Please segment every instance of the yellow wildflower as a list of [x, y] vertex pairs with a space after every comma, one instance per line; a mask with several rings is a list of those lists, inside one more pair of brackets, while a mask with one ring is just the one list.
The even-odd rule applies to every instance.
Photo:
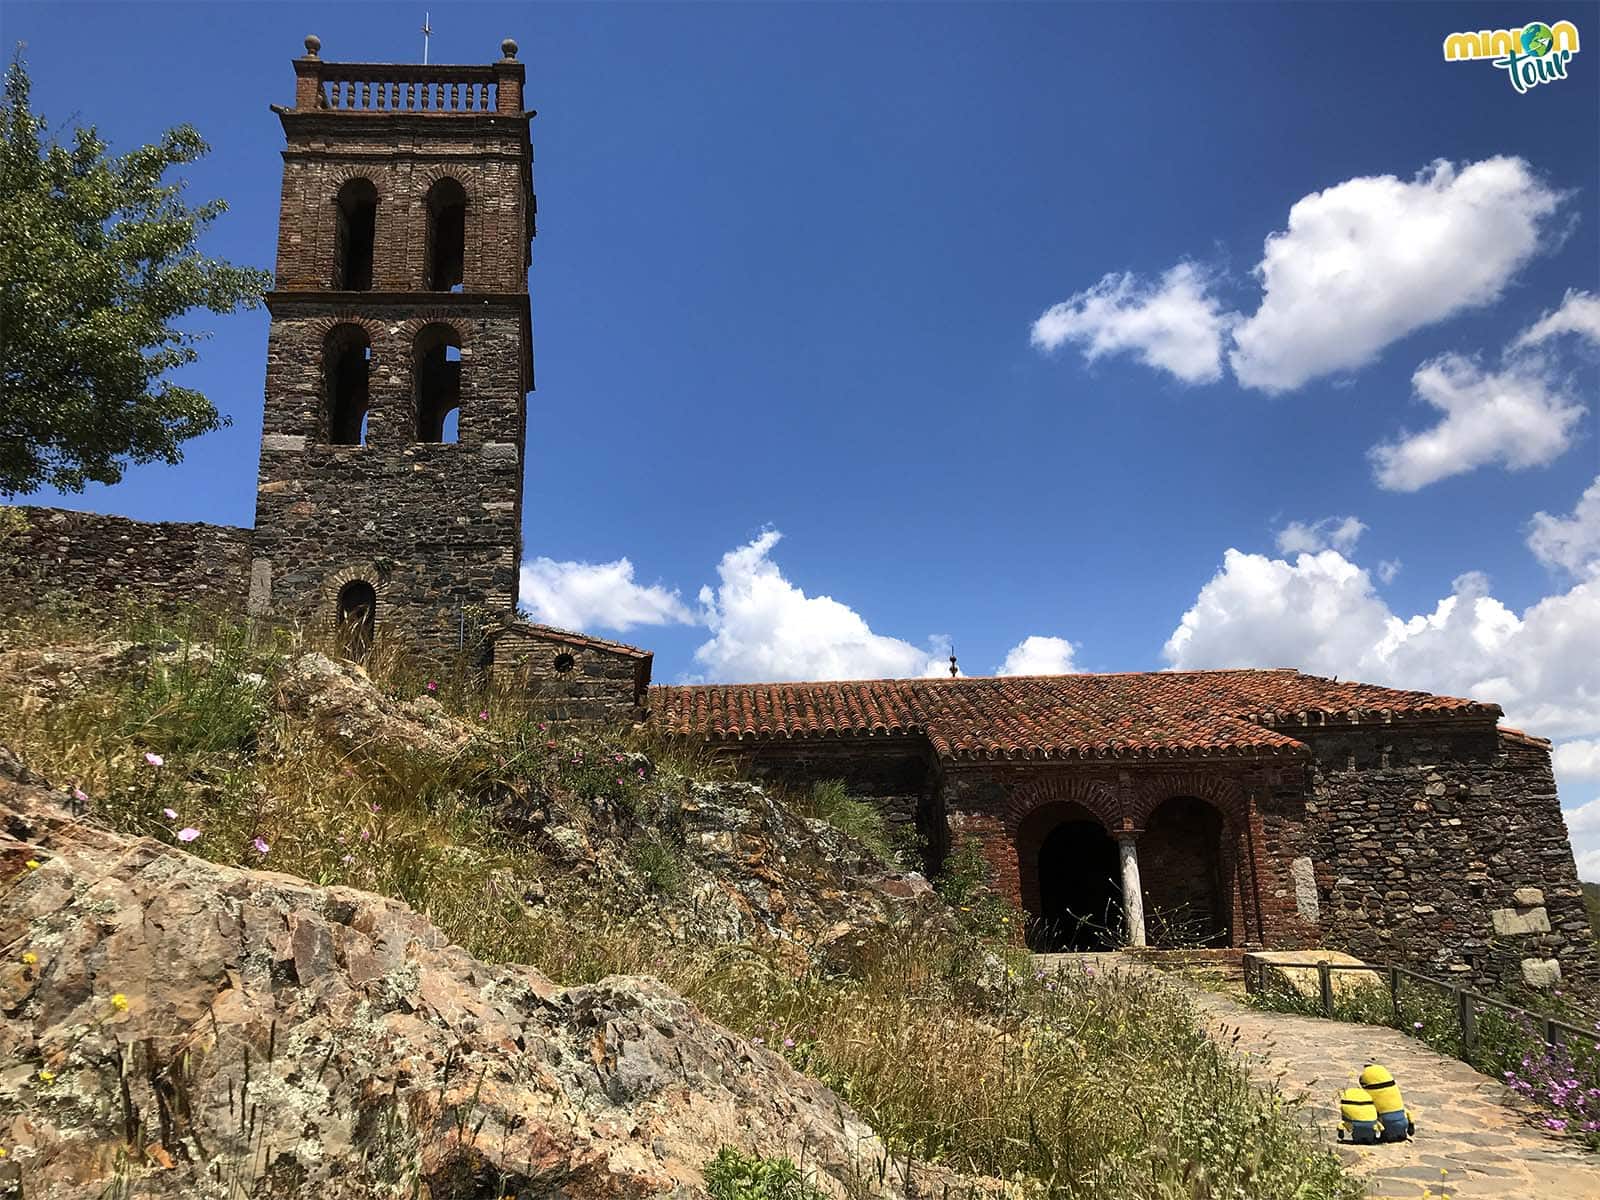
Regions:
[[119, 1012], [126, 1012], [130, 1004], [125, 994], [119, 992], [112, 995], [110, 1002], [113, 1009]]
[[30, 870], [36, 870], [40, 868], [41, 864], [37, 859], [30, 859], [26, 861], [25, 866]]
[[31, 951], [25, 951], [21, 956], [21, 961], [24, 965], [31, 966], [38, 964], [38, 958], [37, 954]]
[[49, 1084], [53, 1082], [55, 1078], [54, 1072], [46, 1069], [41, 1069], [38, 1073], [39, 1081], [45, 1084]]
[[0, 1161], [8, 1157], [9, 1151], [5, 1148], [0, 1146]]

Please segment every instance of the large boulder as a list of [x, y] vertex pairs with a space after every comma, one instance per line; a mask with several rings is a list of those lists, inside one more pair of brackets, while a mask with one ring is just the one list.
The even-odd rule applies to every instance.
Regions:
[[713, 1022], [654, 979], [616, 976], [587, 987], [561, 988], [532, 968], [477, 961], [403, 904], [351, 888], [319, 888], [286, 875], [216, 865], [152, 840], [123, 836], [74, 819], [8, 755], [0, 758], [0, 1095], [0, 1191], [21, 1173], [25, 1195], [40, 1200], [118, 1195], [360, 1198], [379, 1195], [620, 1197], [703, 1194], [702, 1166], [723, 1145], [802, 1160], [836, 1196], [869, 1182], [887, 1196], [901, 1193], [896, 1171], [879, 1172], [884, 1149], [870, 1128], [837, 1096], [778, 1057]]
[[[1320, 962], [1343, 967], [1363, 967], [1363, 960], [1343, 952], [1325, 949], [1251, 952], [1245, 956], [1245, 976], [1252, 990], [1285, 993], [1308, 1001], [1321, 1002]], [[1330, 984], [1335, 1000], [1347, 999], [1372, 989], [1383, 990], [1385, 985], [1376, 970], [1338, 970], [1330, 972]]]

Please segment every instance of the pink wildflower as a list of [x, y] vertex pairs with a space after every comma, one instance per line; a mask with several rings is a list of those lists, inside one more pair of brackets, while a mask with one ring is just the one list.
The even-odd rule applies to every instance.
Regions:
[[348, 864], [353, 861], [353, 855], [345, 854], [341, 859], [341, 863]]
[[164, 759], [161, 755], [151, 752], [144, 753], [144, 759], [149, 766], [158, 768], [164, 765]]
[[369, 841], [371, 836], [370, 831], [367, 829], [363, 828], [360, 834], [361, 841]]
[[185, 843], [191, 843], [201, 836], [201, 831], [194, 827], [185, 827], [177, 832], [176, 836], [179, 841]]
[[793, 1038], [786, 1037], [783, 1041], [784, 1048], [794, 1048], [796, 1044]]
[[178, 814], [174, 809], [170, 808], [163, 808], [162, 813], [165, 818], [169, 820], [175, 820], [178, 818]]
[[72, 789], [72, 796], [75, 801], [81, 804], [89, 802], [89, 796], [79, 787], [74, 785]]
[[262, 837], [258, 836], [252, 840], [251, 845], [260, 855], [264, 856], [269, 852], [270, 846]]
[[426, 690], [430, 692], [436, 692], [438, 684], [433, 680], [429, 680], [426, 685]]
[[479, 717], [480, 721], [487, 721], [489, 718], [489, 714], [488, 710], [480, 710]]

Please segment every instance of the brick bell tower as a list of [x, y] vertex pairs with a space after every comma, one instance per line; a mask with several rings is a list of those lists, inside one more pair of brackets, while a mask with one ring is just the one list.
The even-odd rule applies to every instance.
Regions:
[[528, 280], [535, 213], [528, 111], [523, 110], [524, 68], [510, 39], [498, 61], [483, 66], [333, 63], [319, 58], [320, 40], [308, 36], [305, 55], [295, 60], [295, 105], [274, 107], [286, 135], [275, 290], [265, 297], [271, 315], [249, 608], [337, 631], [352, 652], [362, 654], [376, 636], [434, 653], [469, 646], [514, 612], [520, 551], [526, 394], [533, 388]]

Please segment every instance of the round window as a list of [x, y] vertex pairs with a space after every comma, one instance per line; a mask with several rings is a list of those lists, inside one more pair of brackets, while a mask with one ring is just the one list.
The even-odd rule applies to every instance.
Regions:
[[571, 653], [561, 652], [556, 655], [553, 664], [555, 671], [559, 674], [567, 674], [573, 671], [575, 667], [575, 658]]

